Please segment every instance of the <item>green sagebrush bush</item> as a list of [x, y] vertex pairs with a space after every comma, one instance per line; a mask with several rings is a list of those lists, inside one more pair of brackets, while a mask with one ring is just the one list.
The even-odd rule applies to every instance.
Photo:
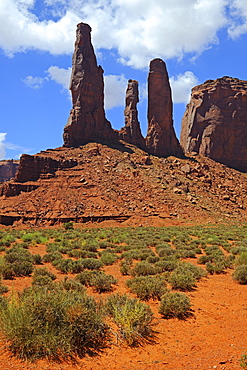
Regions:
[[150, 339], [153, 335], [153, 315], [150, 307], [143, 303], [139, 300], [130, 298], [125, 295], [122, 296], [118, 294], [110, 296], [106, 302], [105, 306], [107, 314], [111, 317], [119, 329], [118, 336], [119, 338], [129, 345], [132, 346], [140, 344], [144, 341]]
[[180, 319], [185, 317], [189, 314], [191, 307], [191, 305], [189, 297], [183, 293], [176, 292], [174, 293], [167, 293], [162, 296], [159, 308], [159, 313], [161, 313], [165, 318], [176, 317], [180, 318]]
[[247, 264], [243, 265], [241, 265], [237, 266], [232, 276], [234, 277], [232, 278], [238, 282], [238, 283], [243, 284], [247, 284]]
[[29, 288], [19, 297], [13, 295], [7, 302], [2, 302], [1, 306], [0, 315], [1, 329], [10, 346], [10, 349], [14, 354], [23, 359], [33, 359], [41, 357], [46, 357], [54, 359], [70, 357], [74, 354], [82, 355], [88, 351], [93, 351], [97, 352], [106, 342], [108, 335], [108, 328], [104, 322], [104, 316], [102, 311], [99, 306], [93, 298], [77, 291], [39, 289]]
[[158, 267], [152, 264], [145, 261], [140, 261], [142, 262], [138, 262], [135, 266], [130, 272], [132, 276], [141, 276], [154, 275], [159, 273], [162, 271], [161, 268]]
[[139, 276], [134, 278], [127, 280], [126, 284], [132, 293], [136, 294], [139, 299], [144, 300], [148, 300], [152, 298], [153, 300], [158, 299], [160, 299], [163, 294], [167, 291], [167, 284], [163, 277], [161, 276]]
[[102, 271], [92, 271], [86, 270], [76, 275], [76, 280], [83, 284], [83, 285], [92, 287], [94, 291], [101, 293], [103, 292], [110, 291], [114, 288], [111, 286], [117, 283], [117, 279], [116, 279], [111, 275], [106, 274]]

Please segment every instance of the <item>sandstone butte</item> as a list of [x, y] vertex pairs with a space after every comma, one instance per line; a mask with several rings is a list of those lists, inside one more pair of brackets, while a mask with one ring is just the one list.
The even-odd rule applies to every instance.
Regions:
[[[224, 165], [247, 171], [246, 156], [246, 93], [247, 82], [227, 77], [213, 81], [209, 81], [192, 89], [192, 97], [183, 119], [181, 138], [181, 147], [176, 137], [173, 126], [171, 89], [165, 63], [160, 59], [151, 60], [148, 78], [148, 128], [146, 138], [142, 135], [138, 118], [137, 106], [139, 99], [138, 82], [130, 79], [127, 85], [124, 115], [126, 124], [120, 131], [114, 130], [104, 114], [104, 98], [103, 69], [98, 66], [91, 41], [91, 27], [81, 22], [77, 28], [70, 88], [71, 88], [73, 104], [67, 124], [64, 129], [64, 145], [60, 148], [46, 150], [34, 155], [23, 154], [15, 178], [0, 185], [0, 223], [8, 225], [23, 222], [40, 225], [71, 221], [79, 222], [116, 220], [127, 225], [162, 225], [183, 220], [191, 222], [222, 220], [231, 218], [238, 221], [247, 220], [247, 187], [245, 175]], [[188, 157], [184, 156], [182, 146]]]
[[202, 84], [193, 88], [191, 98], [182, 121], [182, 126], [180, 142], [185, 152], [189, 154], [193, 153], [208, 157], [216, 161], [244, 172], [247, 172], [247, 81], [244, 81], [226, 76], [215, 80], [209, 80]]

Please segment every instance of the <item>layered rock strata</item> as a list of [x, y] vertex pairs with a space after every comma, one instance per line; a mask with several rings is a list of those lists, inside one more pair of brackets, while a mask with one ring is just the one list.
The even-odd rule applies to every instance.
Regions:
[[17, 160], [3, 160], [1, 161], [0, 162], [0, 182], [4, 182], [9, 180], [15, 176], [19, 163], [19, 161]]
[[210, 80], [201, 85], [197, 86], [192, 89], [191, 99], [188, 105], [182, 121], [182, 126], [180, 142], [185, 152], [190, 153], [195, 153], [208, 157], [226, 165], [245, 172], [247, 171], [247, 81], [242, 81], [238, 79], [225, 76], [216, 80]]
[[109, 121], [105, 118], [104, 103], [104, 93], [103, 70], [101, 66], [97, 66], [96, 58], [91, 41], [91, 27], [83, 22], [77, 25], [75, 48], [72, 61], [72, 70], [70, 88], [72, 95], [72, 100], [73, 106], [67, 124], [64, 129], [64, 145], [67, 147], [76, 147], [85, 144], [91, 140], [95, 140], [99, 139], [103, 140], [117, 139], [117, 133], [112, 129]]
[[148, 130], [146, 140], [147, 151], [152, 154], [162, 157], [172, 155], [182, 157], [182, 150], [176, 137], [173, 125], [173, 120], [172, 116], [173, 114], [171, 90], [166, 66], [163, 60], [159, 59], [153, 59], [150, 64], [150, 69], [148, 79]]
[[119, 137], [125, 141], [133, 144], [141, 148], [145, 148], [145, 141], [141, 133], [140, 124], [138, 120], [138, 115], [137, 104], [139, 101], [139, 96], [138, 81], [133, 80], [129, 79], [126, 93], [125, 108], [124, 112], [125, 120], [125, 126], [121, 129], [119, 133]]

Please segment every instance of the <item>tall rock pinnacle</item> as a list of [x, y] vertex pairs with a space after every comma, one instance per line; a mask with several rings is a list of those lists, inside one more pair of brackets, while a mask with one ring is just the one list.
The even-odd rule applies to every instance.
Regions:
[[191, 99], [182, 121], [181, 139], [181, 144], [185, 152], [190, 153], [194, 152], [207, 157], [231, 167], [247, 172], [247, 81], [242, 81], [238, 79], [225, 76], [216, 80], [210, 80], [201, 85], [197, 86], [192, 89]]
[[138, 120], [137, 104], [139, 100], [138, 82], [130, 79], [128, 82], [126, 93], [126, 104], [124, 113], [125, 119], [125, 125], [120, 131], [119, 136], [120, 138], [137, 146], [143, 148], [145, 147], [145, 142], [143, 137], [141, 133], [140, 124]]
[[167, 156], [171, 155], [178, 156], [182, 156], [182, 150], [176, 137], [173, 125], [172, 112], [172, 101], [170, 85], [165, 63], [160, 59], [153, 59], [150, 64], [150, 69], [148, 79], [148, 130], [146, 140], [147, 149], [149, 153], [159, 156]]
[[107, 140], [114, 135], [114, 131], [111, 127], [110, 121], [106, 121], [104, 107], [104, 93], [103, 70], [101, 66], [97, 66], [97, 62], [91, 41], [91, 27], [83, 23], [77, 25], [75, 48], [72, 61], [72, 72], [70, 85], [70, 89], [72, 93], [72, 100], [73, 106], [67, 124], [64, 129], [64, 133], [63, 137], [65, 146], [79, 146], [84, 144], [93, 139]]

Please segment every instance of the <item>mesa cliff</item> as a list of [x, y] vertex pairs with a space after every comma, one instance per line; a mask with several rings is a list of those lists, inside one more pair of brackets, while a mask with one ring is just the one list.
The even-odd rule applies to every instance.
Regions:
[[182, 121], [182, 127], [180, 141], [181, 145], [186, 153], [193, 153], [208, 157], [216, 161], [245, 172], [247, 171], [247, 81], [244, 81], [226, 76], [215, 80], [210, 80], [201, 85], [197, 86], [192, 89], [191, 99], [188, 105]]

